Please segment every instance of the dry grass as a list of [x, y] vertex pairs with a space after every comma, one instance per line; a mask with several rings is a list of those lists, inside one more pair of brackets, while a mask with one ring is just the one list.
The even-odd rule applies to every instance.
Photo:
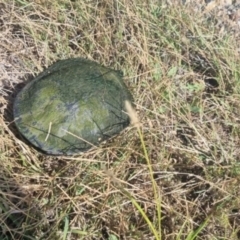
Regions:
[[[146, 220], [146, 216], [159, 235], [159, 239], [236, 240], [240, 238], [240, 147], [239, 115], [240, 111], [239, 59], [239, 47], [235, 38], [224, 31], [219, 31], [213, 20], [194, 12], [191, 8], [171, 7], [153, 0], [143, 1], [116, 0], [94, 1], [72, 1], [68, 0], [54, 1], [0, 0], [0, 82], [1, 86], [0, 105], [0, 155], [1, 159], [0, 178], [0, 240], [21, 239], [74, 239], [113, 239], [154, 239], [153, 233]], [[82, 56], [124, 71], [125, 81], [134, 95], [137, 112], [142, 125], [138, 128], [130, 127], [119, 136], [99, 148], [75, 157], [60, 157], [44, 156], [22, 141], [14, 126], [12, 116], [12, 105], [15, 95], [23, 85], [50, 64], [57, 60], [76, 56]], [[156, 199], [161, 200], [160, 205], [156, 203]]]

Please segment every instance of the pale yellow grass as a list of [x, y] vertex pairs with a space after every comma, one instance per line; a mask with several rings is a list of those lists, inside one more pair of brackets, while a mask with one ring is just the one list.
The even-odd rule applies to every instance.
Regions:
[[[13, 239], [90, 239], [154, 239], [154, 229], [161, 239], [210, 239], [240, 239], [240, 201], [239, 194], [240, 190], [239, 109], [240, 104], [239, 69], [240, 63], [237, 42], [234, 37], [225, 31], [220, 33], [214, 23], [214, 18], [208, 19], [201, 14], [194, 13], [191, 8], [167, 7], [167, 3], [152, 0], [146, 1], [72, 1], [68, 0], [56, 1], [0, 1], [0, 84], [1, 88], [0, 105], [0, 155], [1, 159], [0, 178], [0, 239], [8, 240]], [[125, 81], [134, 96], [137, 117], [133, 114], [131, 126], [110, 141], [80, 156], [68, 157], [46, 156], [36, 150], [21, 137], [14, 126], [12, 111], [12, 105], [17, 92], [29, 81], [47, 66], [60, 59], [79, 56], [88, 58], [124, 72]]]

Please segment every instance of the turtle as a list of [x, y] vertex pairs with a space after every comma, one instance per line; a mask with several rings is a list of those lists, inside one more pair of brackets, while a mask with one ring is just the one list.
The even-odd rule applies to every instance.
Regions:
[[118, 70], [113, 70], [98, 63], [84, 58], [69, 58], [71, 59], [60, 60], [49, 67], [30, 82], [18, 93], [14, 101], [13, 108], [13, 113], [15, 125], [22, 136], [37, 149], [46, 154], [53, 155], [72, 155], [84, 152], [106, 140], [118, 134], [129, 125], [130, 121], [129, 116], [126, 111], [125, 104], [126, 101], [133, 103], [133, 97], [123, 80], [123, 73]]

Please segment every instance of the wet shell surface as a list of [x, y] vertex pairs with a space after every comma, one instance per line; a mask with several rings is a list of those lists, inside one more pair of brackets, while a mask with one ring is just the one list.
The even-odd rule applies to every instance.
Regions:
[[37, 148], [48, 154], [55, 155], [68, 155], [77, 154], [87, 150], [105, 140], [117, 134], [129, 125], [129, 117], [125, 109], [125, 100], [132, 102], [133, 98], [123, 81], [121, 72], [110, 69], [92, 61], [80, 58], [76, 58], [59, 61], [51, 66], [24, 87], [17, 96], [14, 103], [14, 120], [17, 127], [21, 134], [33, 145]]

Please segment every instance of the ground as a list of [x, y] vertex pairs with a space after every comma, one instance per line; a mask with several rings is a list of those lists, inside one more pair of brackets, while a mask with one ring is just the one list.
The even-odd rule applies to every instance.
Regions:
[[[236, 240], [240, 238], [240, 147], [239, 115], [240, 111], [240, 74], [239, 39], [237, 11], [230, 15], [212, 3], [199, 11], [199, 6], [192, 4], [182, 5], [173, 1], [138, 0], [72, 1], [68, 0], [54, 1], [0, 0], [0, 135], [0, 155], [1, 159], [0, 178], [0, 240], [21, 239], [72, 239], [101, 240], [140, 239], [196, 239], [200, 240], [227, 239]], [[115, 69], [123, 71], [126, 84], [134, 96], [135, 108], [129, 110], [133, 123], [118, 136], [94, 149], [79, 156], [46, 156], [35, 149], [23, 139], [16, 129], [12, 113], [12, 107], [15, 97], [19, 90], [43, 70], [59, 59], [65, 59], [72, 57], [84, 57]]]

